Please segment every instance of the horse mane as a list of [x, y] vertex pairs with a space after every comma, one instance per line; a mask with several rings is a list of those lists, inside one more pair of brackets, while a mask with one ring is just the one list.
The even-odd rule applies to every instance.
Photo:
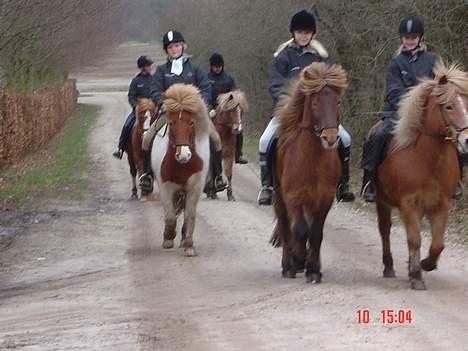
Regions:
[[239, 90], [235, 90], [222, 94], [220, 94], [217, 99], [218, 107], [219, 112], [224, 112], [232, 110], [239, 106], [244, 114], [247, 112], [249, 108], [245, 94]]
[[164, 94], [164, 100], [163, 105], [167, 112], [175, 112], [186, 111], [194, 114], [196, 123], [196, 133], [208, 133], [210, 121], [206, 105], [199, 91], [195, 86], [188, 84], [177, 83], [168, 88]]
[[[435, 79], [422, 79], [419, 84], [409, 90], [402, 98], [399, 105], [398, 114], [399, 118], [396, 123], [393, 132], [396, 141], [395, 150], [400, 150], [405, 148], [414, 142], [419, 135], [423, 123], [424, 113], [428, 97], [431, 95], [435, 96], [438, 104], [445, 104], [457, 93], [468, 97], [468, 75], [459, 64], [448, 65], [441, 61], [438, 61], [434, 68]], [[438, 83], [443, 77], [447, 78], [443, 85]]]
[[288, 84], [287, 93], [280, 100], [275, 111], [275, 114], [279, 120], [280, 124], [278, 132], [285, 142], [296, 140], [295, 139], [300, 130], [299, 125], [302, 120], [302, 115], [304, 107], [305, 96], [320, 92], [326, 85], [337, 89], [342, 96], [347, 86], [347, 80], [346, 73], [341, 65], [333, 64], [319, 63], [315, 62], [303, 69], [298, 78], [291, 80]]
[[137, 117], [140, 113], [140, 111], [155, 111], [155, 106], [152, 100], [147, 98], [139, 98], [137, 99], [136, 110], [136, 115]]

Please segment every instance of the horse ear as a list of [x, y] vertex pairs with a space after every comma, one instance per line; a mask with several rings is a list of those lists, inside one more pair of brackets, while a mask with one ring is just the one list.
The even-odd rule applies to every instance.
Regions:
[[439, 80], [439, 85], [444, 85], [448, 83], [448, 79], [446, 75], [444, 75], [440, 77]]
[[229, 96], [229, 100], [233, 100], [234, 98], [233, 94], [230, 94]]

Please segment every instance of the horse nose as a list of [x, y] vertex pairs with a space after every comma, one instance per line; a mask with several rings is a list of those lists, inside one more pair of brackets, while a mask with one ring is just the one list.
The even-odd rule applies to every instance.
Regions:
[[338, 138], [337, 131], [338, 130], [334, 129], [329, 128], [331, 129], [326, 129], [322, 131], [321, 135], [321, 139], [322, 145], [325, 148], [335, 148], [337, 145]]
[[192, 154], [189, 146], [178, 146], [176, 152], [175, 157], [178, 162], [181, 163], [185, 163], [189, 162], [192, 156]]

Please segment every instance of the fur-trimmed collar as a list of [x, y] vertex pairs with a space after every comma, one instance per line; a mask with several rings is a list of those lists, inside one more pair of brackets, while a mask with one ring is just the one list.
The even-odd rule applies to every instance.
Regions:
[[[318, 40], [314, 39], [313, 38], [308, 47], [304, 48], [303, 50], [315, 52], [316, 53], [324, 59], [328, 58], [328, 56], [329, 56], [327, 51], [324, 47]], [[276, 57], [287, 47], [298, 47], [293, 38], [281, 44], [278, 48], [274, 54], [274, 57]]]
[[416, 49], [415, 49], [411, 52], [405, 49], [403, 45], [400, 45], [400, 46], [395, 53], [395, 56], [397, 56], [402, 53], [404, 52], [409, 53], [413, 56], [418, 53], [421, 52], [426, 52], [428, 49], [426, 44], [424, 43], [420, 43]]

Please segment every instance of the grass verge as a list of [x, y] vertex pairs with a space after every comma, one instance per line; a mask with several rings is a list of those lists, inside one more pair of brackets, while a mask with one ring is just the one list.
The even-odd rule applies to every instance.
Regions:
[[90, 161], [88, 149], [88, 136], [96, 118], [97, 112], [97, 106], [79, 104], [74, 112], [67, 121], [65, 126], [51, 141], [45, 148], [30, 155], [16, 165], [0, 170], [0, 205], [5, 206], [9, 204], [27, 201], [34, 194], [45, 192], [59, 192], [71, 189], [70, 184], [74, 184], [73, 189], [83, 189], [85, 184], [80, 184], [82, 172], [88, 165]]

